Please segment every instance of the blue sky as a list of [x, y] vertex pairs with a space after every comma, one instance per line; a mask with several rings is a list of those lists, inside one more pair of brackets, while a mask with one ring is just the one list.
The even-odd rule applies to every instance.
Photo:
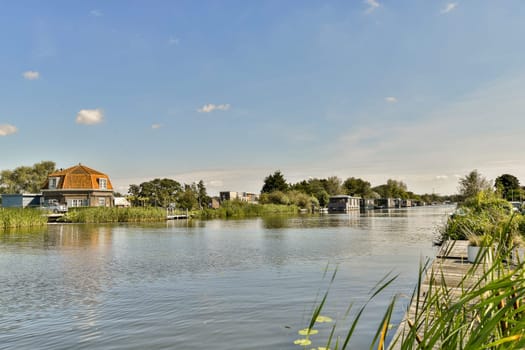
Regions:
[[203, 179], [211, 195], [223, 190], [260, 192], [264, 177], [279, 168], [290, 183], [313, 177], [363, 177], [378, 186], [390, 178], [404, 181], [416, 193], [456, 193], [457, 179], [475, 168], [491, 180], [504, 173], [514, 174], [525, 184], [525, 167], [522, 142], [525, 132], [525, 7], [522, 1], [423, 1], [419, 0], [315, 1], [238, 1], [33, 1], [3, 2], [0, 14], [0, 153], [0, 169], [11, 169], [45, 160], [54, 160], [59, 168], [81, 163], [109, 174], [115, 187], [124, 194], [130, 185], [164, 176], [188, 183]]

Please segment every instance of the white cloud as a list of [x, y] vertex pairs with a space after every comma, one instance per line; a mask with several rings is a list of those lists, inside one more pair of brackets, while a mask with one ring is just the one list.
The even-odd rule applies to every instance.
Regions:
[[391, 103], [397, 103], [398, 101], [399, 100], [395, 97], [389, 96], [390, 97], [386, 97], [385, 100], [386, 102]]
[[368, 14], [372, 13], [375, 10], [381, 6], [376, 0], [365, 0], [364, 2], [368, 7], [366, 11], [364, 11]]
[[458, 5], [457, 3], [449, 3], [439, 12], [442, 14], [446, 14], [456, 9]]
[[168, 45], [172, 46], [174, 45], [178, 45], [180, 41], [180, 39], [175, 37], [170, 37], [168, 41]]
[[37, 71], [33, 71], [29, 70], [31, 71], [27, 71], [22, 74], [24, 78], [24, 79], [29, 80], [36, 80], [40, 78], [40, 73]]
[[0, 124], [0, 136], [5, 136], [16, 133], [18, 130], [15, 126], [8, 124]]
[[99, 17], [103, 16], [103, 13], [100, 11], [96, 9], [90, 11], [90, 15], [94, 17]]
[[222, 104], [218, 105], [212, 104], [207, 104], [205, 105], [199, 109], [197, 111], [201, 113], [208, 113], [218, 110], [226, 111], [230, 109], [230, 104]]
[[446, 175], [438, 175], [434, 178], [437, 180], [447, 180], [449, 177]]
[[153, 129], [158, 129], [162, 127], [162, 125], [160, 124], [154, 123], [156, 124], [152, 124], [151, 127]]
[[76, 123], [81, 124], [89, 125], [93, 125], [98, 124], [102, 122], [104, 118], [103, 112], [101, 109], [97, 109], [89, 110], [85, 109], [79, 111], [76, 118]]

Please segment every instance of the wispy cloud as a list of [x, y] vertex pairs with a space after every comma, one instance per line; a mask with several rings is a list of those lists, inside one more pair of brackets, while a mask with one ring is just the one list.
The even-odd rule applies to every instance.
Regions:
[[168, 45], [171, 46], [175, 46], [179, 44], [180, 40], [179, 38], [175, 37], [170, 37], [168, 41]]
[[456, 9], [458, 5], [458, 3], [447, 3], [447, 5], [439, 12], [442, 14], [446, 14]]
[[390, 97], [385, 97], [385, 101], [389, 103], [397, 103], [398, 101], [399, 100], [395, 97], [389, 96]]
[[156, 124], [152, 124], [151, 127], [153, 129], [158, 129], [162, 127], [162, 125], [160, 124], [154, 123]]
[[381, 6], [376, 0], [365, 0], [364, 2], [368, 7], [365, 12], [366, 14], [370, 14], [371, 13], [375, 10]]
[[104, 117], [103, 111], [100, 109], [93, 109], [91, 110], [85, 109], [79, 111], [76, 117], [76, 123], [80, 124], [89, 125], [93, 125], [101, 123], [103, 121]]
[[40, 73], [37, 71], [31, 71], [31, 70], [23, 73], [22, 76], [27, 80], [36, 80], [40, 78]]
[[212, 104], [205, 104], [205, 105], [197, 110], [198, 112], [203, 113], [208, 113], [212, 112], [216, 110], [226, 111], [230, 109], [230, 104], [222, 104], [218, 105]]
[[0, 136], [5, 136], [16, 133], [18, 130], [15, 126], [8, 124], [1, 124], [0, 127]]
[[91, 10], [89, 14], [94, 17], [99, 17], [103, 16], [103, 14], [100, 10], [94, 9], [95, 10]]

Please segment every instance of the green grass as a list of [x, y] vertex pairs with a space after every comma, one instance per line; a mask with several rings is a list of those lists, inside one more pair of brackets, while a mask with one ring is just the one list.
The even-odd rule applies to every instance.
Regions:
[[37, 209], [23, 208], [0, 208], [0, 230], [5, 230], [15, 228], [21, 228], [43, 226], [47, 224], [47, 217], [43, 215], [42, 211]]

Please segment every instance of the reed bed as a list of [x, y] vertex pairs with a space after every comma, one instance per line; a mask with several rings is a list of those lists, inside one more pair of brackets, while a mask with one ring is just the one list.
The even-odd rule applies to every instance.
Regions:
[[[406, 320], [405, 332], [400, 332], [393, 338], [391, 333], [397, 330], [390, 324], [397, 297], [394, 296], [379, 322], [374, 338], [370, 340], [370, 349], [405, 349], [525, 349], [525, 266], [517, 251], [517, 244], [510, 229], [511, 221], [499, 233], [497, 243], [478, 256], [458, 285], [447, 285], [438, 264], [422, 264], [412, 298], [416, 310]], [[351, 348], [351, 339], [361, 316], [370, 302], [387, 288], [396, 277], [386, 276], [370, 294], [370, 299], [356, 313], [348, 329], [338, 329], [338, 321], [334, 321], [328, 335], [321, 339], [316, 326], [330, 317], [322, 316], [323, 307], [328, 297], [328, 290], [313, 312], [310, 321], [305, 328], [297, 332], [304, 337], [294, 340], [295, 344], [305, 349], [325, 349], [338, 350]], [[392, 338], [390, 345], [386, 342]]]
[[61, 220], [61, 221], [74, 223], [106, 223], [129, 222], [156, 222], [166, 220], [166, 210], [162, 208], [145, 207], [116, 208], [98, 207], [89, 207], [85, 208], [71, 208]]
[[47, 218], [42, 212], [37, 209], [23, 208], [0, 208], [0, 229], [5, 230], [13, 228], [21, 228], [43, 226], [47, 224]]
[[259, 204], [255, 204], [238, 201], [226, 201], [217, 209], [211, 209], [207, 208], [191, 214], [201, 219], [228, 218], [234, 218], [255, 217], [276, 214], [283, 214], [290, 215], [299, 213], [299, 208], [294, 205]]

